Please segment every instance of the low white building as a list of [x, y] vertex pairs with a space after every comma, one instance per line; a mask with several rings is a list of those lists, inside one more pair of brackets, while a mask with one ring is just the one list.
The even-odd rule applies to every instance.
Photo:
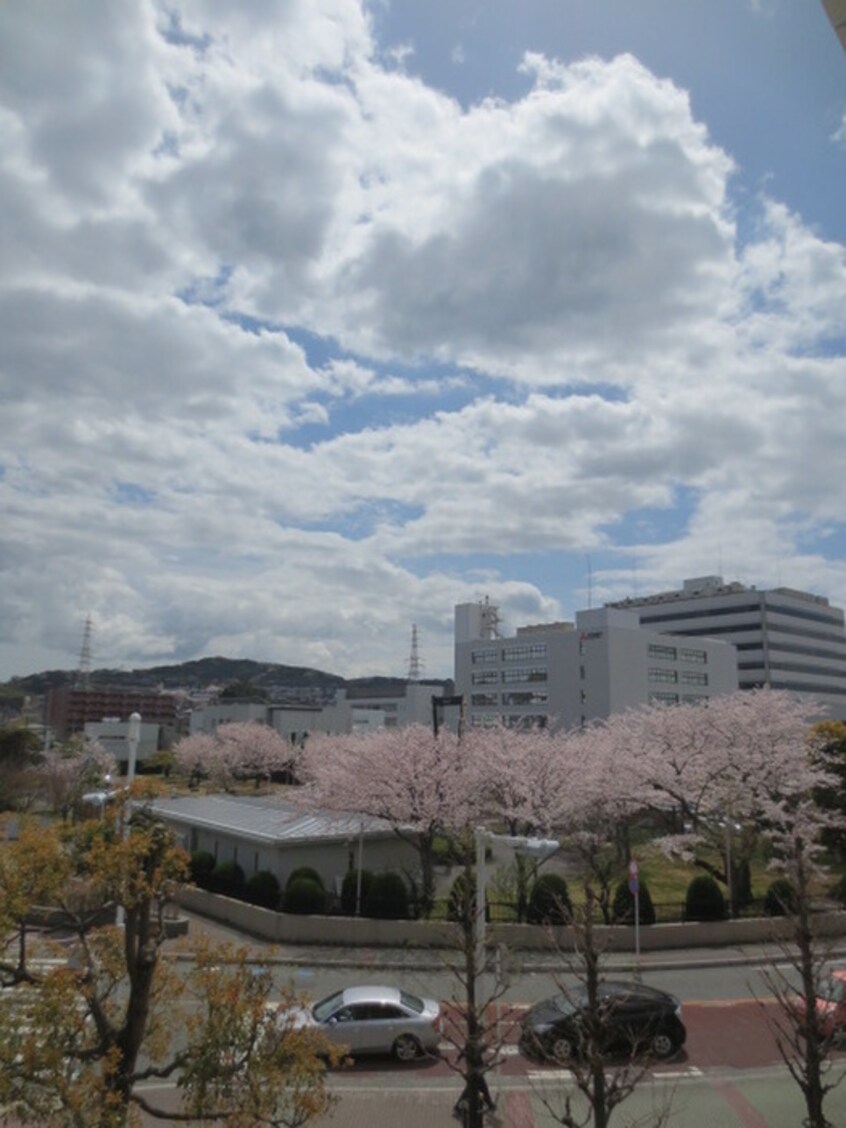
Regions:
[[651, 702], [668, 703], [693, 702], [737, 690], [737, 655], [731, 643], [706, 638], [670, 639], [656, 631], [642, 628], [637, 614], [606, 608], [578, 612], [575, 623], [563, 622], [522, 627], [510, 638], [497, 637], [498, 618], [489, 604], [461, 604], [455, 608], [455, 689], [464, 699], [465, 724], [480, 725], [502, 722], [510, 726], [573, 727]]
[[338, 892], [345, 873], [360, 866], [375, 873], [389, 870], [399, 872], [417, 882], [419, 868], [417, 852], [409, 842], [400, 838], [387, 822], [353, 813], [308, 812], [277, 796], [235, 796], [221, 795], [164, 798], [153, 803], [153, 812], [171, 827], [186, 851], [206, 851], [219, 862], [234, 861], [242, 868], [247, 879], [260, 870], [275, 874], [283, 890], [291, 871], [302, 866], [310, 866], [319, 873], [327, 890]]
[[[111, 717], [99, 722], [86, 722], [84, 726], [84, 736], [88, 739], [97, 740], [107, 752], [113, 755], [118, 764], [127, 764], [129, 757], [129, 746], [128, 742], [129, 722]], [[154, 722], [142, 721], [139, 726], [139, 739], [136, 754], [136, 764], [142, 765], [152, 760], [163, 746], [162, 726]]]
[[344, 734], [386, 728], [401, 728], [413, 724], [432, 725], [432, 698], [441, 696], [442, 685], [413, 682], [389, 682], [378, 686], [351, 686], [337, 693], [332, 703], [326, 705], [266, 704], [251, 702], [228, 701], [207, 705], [191, 714], [190, 731], [212, 733], [221, 725], [236, 722], [265, 722], [293, 743], [302, 743], [310, 733]]

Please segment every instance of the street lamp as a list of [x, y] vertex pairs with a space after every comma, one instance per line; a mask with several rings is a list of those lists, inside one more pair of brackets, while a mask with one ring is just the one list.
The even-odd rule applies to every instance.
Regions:
[[142, 716], [137, 712], [133, 712], [130, 716], [128, 722], [127, 736], [128, 754], [127, 777], [127, 786], [131, 787], [135, 776], [137, 752], [140, 740]]
[[479, 826], [475, 832], [476, 862], [476, 883], [477, 887], [475, 913], [476, 965], [480, 973], [484, 967], [486, 938], [486, 847], [489, 842], [501, 842], [511, 845], [516, 853], [542, 861], [547, 859], [560, 849], [560, 844], [557, 840], [526, 836], [517, 836], [498, 834]]
[[[133, 712], [128, 719], [127, 738], [128, 754], [127, 767], [127, 797], [126, 802], [128, 806], [131, 801], [131, 789], [135, 776], [137, 752], [140, 739], [142, 716], [137, 712]], [[116, 923], [118, 927], [123, 927], [125, 923], [125, 912], [123, 904], [118, 904], [116, 912]], [[128, 811], [124, 809], [124, 837], [128, 837], [130, 831]]]

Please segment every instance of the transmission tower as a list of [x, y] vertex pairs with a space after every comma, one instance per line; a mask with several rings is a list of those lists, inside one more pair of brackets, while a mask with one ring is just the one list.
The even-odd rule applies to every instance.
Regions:
[[92, 620], [90, 614], [86, 617], [76, 679], [76, 688], [85, 689], [90, 689], [90, 682], [92, 651], [91, 643], [92, 639]]
[[412, 629], [411, 648], [408, 669], [408, 682], [419, 682], [423, 668], [423, 664], [419, 656], [418, 641], [418, 629], [417, 624], [413, 624]]

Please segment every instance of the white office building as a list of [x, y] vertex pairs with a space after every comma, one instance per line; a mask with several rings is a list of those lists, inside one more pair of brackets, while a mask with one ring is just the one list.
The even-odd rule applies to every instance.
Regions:
[[682, 589], [610, 603], [609, 608], [623, 609], [636, 614], [642, 627], [652, 631], [698, 639], [710, 638], [727, 640], [736, 646], [738, 659], [738, 683], [741, 690], [765, 686], [814, 696], [823, 708], [821, 715], [836, 719], [846, 719], [846, 637], [843, 610], [831, 606], [827, 598], [788, 588], [761, 590], [734, 582], [726, 584], [720, 575], [685, 580]]
[[576, 621], [521, 627], [513, 637], [499, 638], [497, 610], [484, 603], [458, 605], [455, 610], [455, 690], [464, 698], [465, 722], [475, 726], [501, 722], [511, 726], [574, 727], [652, 702], [672, 704], [698, 701], [737, 690], [737, 664], [735, 648], [723, 641], [701, 638], [671, 641], [657, 631], [642, 628], [637, 614], [605, 607], [577, 613]]

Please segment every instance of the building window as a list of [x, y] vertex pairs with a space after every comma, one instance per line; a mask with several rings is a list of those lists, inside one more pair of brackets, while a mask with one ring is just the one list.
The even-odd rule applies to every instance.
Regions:
[[704, 701], [708, 701], [709, 699], [707, 695], [697, 694], [682, 694], [682, 703], [687, 704], [698, 704]]
[[678, 683], [678, 672], [674, 670], [662, 668], [650, 668], [648, 672], [648, 677], [650, 682], [667, 683]]
[[548, 693], [541, 691], [513, 691], [502, 693], [502, 702], [503, 706], [518, 706], [538, 704], [547, 704], [548, 700]]
[[531, 682], [546, 682], [548, 679], [548, 673], [546, 668], [538, 667], [530, 668], [518, 668], [502, 671], [502, 683]]
[[486, 685], [497, 684], [499, 680], [498, 670], [485, 670], [472, 673], [472, 685]]
[[680, 653], [681, 660], [688, 663], [707, 664], [707, 652], [703, 650], [686, 648], [681, 648]]
[[649, 696], [650, 703], [661, 704], [678, 704], [679, 699], [677, 694], [664, 692], [652, 692]]
[[498, 693], [477, 693], [471, 695], [471, 705], [474, 707], [497, 706], [498, 702]]
[[655, 659], [673, 661], [677, 660], [677, 648], [672, 646], [657, 644], [649, 644], [648, 649], [648, 658]]
[[580, 680], [584, 680], [586, 676], [586, 670], [583, 664], [579, 666], [580, 676]]
[[708, 686], [708, 674], [700, 671], [682, 670], [680, 674], [680, 680], [682, 684], [689, 685]]
[[521, 662], [542, 660], [547, 657], [547, 644], [523, 644], [503, 647], [502, 658], [505, 661], [523, 661]]
[[473, 651], [471, 657], [471, 661], [473, 665], [488, 664], [495, 664], [498, 660], [498, 651], [495, 649], [486, 649], [488, 650]]

